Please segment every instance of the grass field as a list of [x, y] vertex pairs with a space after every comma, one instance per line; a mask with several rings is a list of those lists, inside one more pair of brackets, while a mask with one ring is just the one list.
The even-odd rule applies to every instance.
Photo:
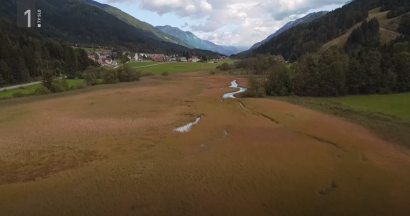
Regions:
[[[210, 76], [208, 71], [175, 74], [165, 78], [161, 76], [145, 77], [139, 82], [92, 86], [88, 88], [41, 96], [21, 98], [0, 102], [0, 215], [13, 216], [37, 215], [46, 216], [80, 215], [85, 216], [139, 215], [144, 216], [178, 216], [205, 215], [266, 216], [270, 215], [291, 216], [309, 215], [361, 216], [410, 215], [409, 201], [410, 197], [410, 154], [403, 148], [381, 139], [368, 129], [345, 120], [281, 101], [261, 98], [220, 99], [223, 94], [238, 90], [229, 87], [234, 78], [240, 86], [246, 86], [247, 80], [243, 78], [224, 76]], [[173, 130], [195, 120], [200, 115], [202, 119], [187, 133], [180, 133]]]
[[[232, 63], [235, 61], [233, 60], [223, 60], [225, 61], [220, 61], [217, 63], [201, 63], [179, 62], [173, 62], [162, 64], [164, 63], [150, 62], [133, 62], [127, 63], [131, 66], [143, 72], [150, 72], [156, 74], [160, 74], [164, 72], [170, 72], [168, 73], [179, 72], [188, 72], [192, 71], [211, 70], [224, 63]], [[154, 65], [152, 64], [161, 64], [159, 65]], [[153, 66], [147, 66], [149, 65], [153, 65]], [[145, 66], [143, 67], [140, 66]], [[142, 67], [140, 68], [137, 67]]]
[[371, 111], [383, 113], [389, 115], [393, 115], [410, 121], [410, 93], [406, 93], [402, 94], [382, 95], [357, 96], [343, 97], [332, 99], [342, 103], [356, 109], [366, 110]]
[[[42, 85], [43, 84], [38, 84], [30, 86], [9, 90], [0, 92], [0, 98], [8, 98], [12, 97], [14, 93], [20, 92], [26, 95], [29, 94], [33, 93], [36, 89]], [[69, 79], [67, 81], [69, 86], [72, 87], [72, 86], [76, 86], [80, 83], [84, 82], [84, 80], [82, 79], [75, 80]]]
[[20, 92], [24, 94], [29, 94], [34, 92], [38, 87], [42, 85], [43, 84], [38, 84], [30, 86], [29, 86], [16, 89], [9, 90], [5, 91], [1, 91], [0, 94], [0, 98], [7, 98], [12, 97], [14, 93]]
[[140, 67], [152, 65], [157, 64], [163, 64], [160, 62], [129, 62], [126, 64], [132, 67]]

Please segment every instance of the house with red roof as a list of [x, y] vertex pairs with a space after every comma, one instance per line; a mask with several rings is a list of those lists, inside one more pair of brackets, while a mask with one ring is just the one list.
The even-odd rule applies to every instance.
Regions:
[[158, 62], [165, 62], [170, 60], [170, 59], [169, 57], [164, 55], [165, 54], [156, 54], [152, 57], [153, 61]]
[[88, 58], [94, 60], [95, 62], [95, 55], [89, 55]]

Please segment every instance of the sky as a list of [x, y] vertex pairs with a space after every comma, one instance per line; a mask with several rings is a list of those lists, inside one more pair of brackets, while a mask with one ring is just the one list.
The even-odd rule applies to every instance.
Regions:
[[200, 38], [211, 41], [219, 45], [234, 46], [245, 49], [266, 38], [288, 22], [304, 16], [309, 13], [320, 11], [331, 11], [343, 5], [348, 0], [95, 0], [116, 7], [142, 21], [144, 21], [154, 26], [159, 26], [168, 25], [179, 28], [185, 31], [190, 31]]

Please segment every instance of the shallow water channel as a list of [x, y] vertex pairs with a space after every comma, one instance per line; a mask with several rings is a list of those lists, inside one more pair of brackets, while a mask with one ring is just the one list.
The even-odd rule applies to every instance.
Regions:
[[238, 83], [237, 85], [236, 80], [235, 80], [231, 82], [231, 86], [229, 87], [234, 88], [238, 88], [239, 90], [235, 92], [229, 93], [224, 94], [222, 98], [235, 98], [234, 95], [240, 93], [244, 92], [248, 89], [242, 87], [238, 87]]
[[[192, 128], [194, 125], [198, 124], [201, 118], [202, 117], [197, 117], [196, 121], [188, 123], [188, 124], [178, 128], [174, 129], [174, 131], [183, 133], [185, 132], [189, 132]], [[244, 92], [247, 90], [246, 88], [238, 87], [238, 85], [236, 82], [236, 80], [235, 80], [231, 82], [231, 88], [239, 88], [239, 91], [235, 92], [229, 93], [224, 94], [222, 98], [235, 98], [234, 95], [240, 93]], [[225, 133], [227, 133], [226, 130]]]

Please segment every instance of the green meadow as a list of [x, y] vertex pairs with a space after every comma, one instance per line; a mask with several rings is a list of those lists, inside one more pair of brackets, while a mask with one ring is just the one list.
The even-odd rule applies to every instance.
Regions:
[[[35, 84], [37, 85], [28, 86], [15, 89], [13, 89], [5, 91], [1, 91], [0, 94], [0, 98], [9, 98], [13, 97], [13, 94], [20, 92], [25, 95], [27, 95], [33, 93], [36, 89], [42, 85], [43, 84]], [[68, 84], [70, 87], [75, 86], [76, 86], [79, 84], [84, 82], [84, 79], [80, 79], [76, 80], [72, 79], [67, 79]]]
[[389, 115], [391, 115], [408, 120], [410, 120], [410, 93], [402, 93], [404, 94], [380, 95], [356, 96], [343, 97], [332, 99], [334, 100], [351, 107], [355, 109], [366, 110], [383, 113]]
[[[180, 62], [161, 63], [158, 65], [154, 65], [159, 63], [155, 62], [135, 62], [127, 63], [132, 67], [143, 72], [148, 72], [156, 74], [160, 74], [164, 72], [170, 72], [168, 73], [179, 72], [199, 71], [204, 70], [211, 70], [224, 63], [232, 63], [235, 61], [233, 60], [223, 60], [216, 63], [202, 63]], [[151, 65], [153, 66], [148, 66]]]
[[129, 65], [129, 66], [134, 68], [139, 67], [143, 67], [151, 65], [160, 64], [164, 63], [162, 62], [130, 62], [126, 64]]

